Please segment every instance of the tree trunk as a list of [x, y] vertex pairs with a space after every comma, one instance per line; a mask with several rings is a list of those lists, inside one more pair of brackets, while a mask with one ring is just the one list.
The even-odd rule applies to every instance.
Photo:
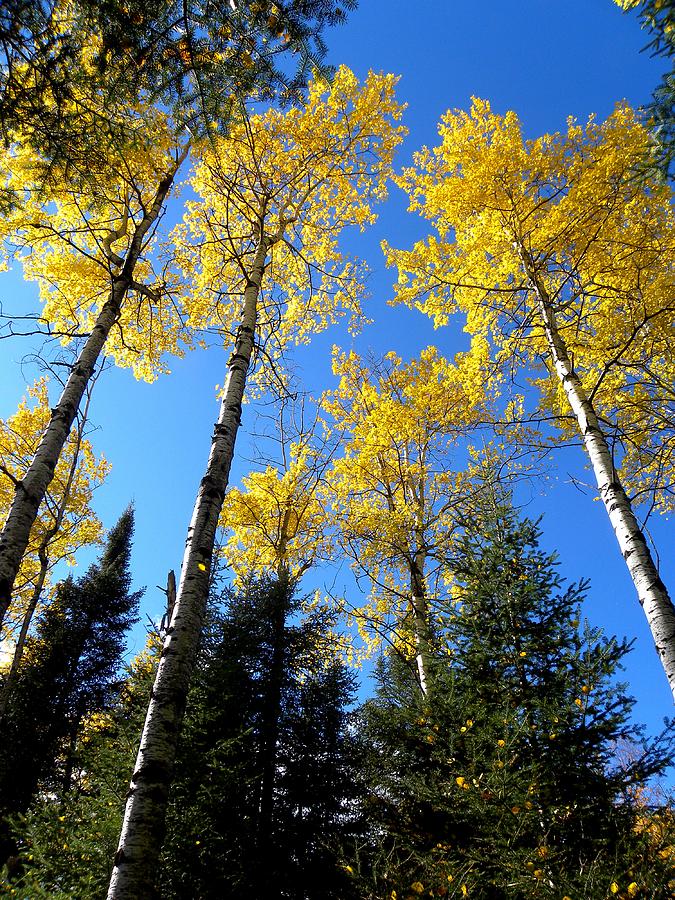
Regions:
[[16, 488], [12, 504], [0, 538], [0, 627], [10, 604], [14, 582], [27, 546], [31, 529], [54, 473], [61, 453], [79, 409], [83, 397], [110, 332], [119, 315], [126, 295], [132, 283], [135, 266], [142, 251], [146, 234], [158, 218], [177, 171], [186, 154], [186, 149], [178, 159], [176, 165], [160, 181], [153, 203], [135, 229], [120, 273], [114, 277], [109, 296], [98, 316], [96, 323], [71, 371], [58, 403], [52, 410], [49, 424], [26, 474]]
[[15, 646], [11, 664], [3, 685], [0, 697], [0, 727], [4, 717], [11, 694], [15, 683], [25, 647], [29, 628], [40, 598], [49, 566], [49, 562], [45, 550], [41, 545], [40, 550], [40, 568], [30, 601], [22, 622], [21, 629]]
[[168, 795], [191, 674], [202, 629], [209, 587], [209, 575], [217, 527], [229, 476], [257, 323], [257, 303], [270, 241], [261, 235], [244, 293], [242, 321], [238, 330], [233, 353], [228, 363], [228, 374], [205, 474], [200, 485], [188, 533], [175, 606], [159, 664], [129, 791], [124, 820], [108, 893], [108, 900], [148, 900], [155, 895], [156, 870], [164, 834]]
[[417, 551], [410, 566], [411, 600], [413, 615], [413, 627], [416, 649], [416, 660], [420, 687], [423, 694], [428, 697], [430, 685], [429, 661], [430, 650], [429, 615], [424, 569], [426, 560], [423, 551]]
[[38, 549], [40, 568], [30, 601], [24, 617], [14, 651], [11, 665], [0, 696], [0, 725], [4, 716], [23, 655], [30, 625], [41, 595], [49, 568], [49, 558], [47, 554], [50, 543], [60, 530], [70, 497], [80, 458], [80, 453], [91, 396], [90, 391], [78, 427], [76, 443], [73, 452], [73, 457], [62, 496], [52, 525], [44, 535]]
[[518, 248], [531, 289], [534, 293], [557, 376], [578, 423], [579, 430], [596, 478], [597, 486], [645, 614], [674, 698], [675, 694], [675, 607], [660, 576], [627, 494], [614, 467], [611, 453], [593, 406], [573, 366], [565, 343], [558, 330], [551, 299], [531, 257], [521, 244]]

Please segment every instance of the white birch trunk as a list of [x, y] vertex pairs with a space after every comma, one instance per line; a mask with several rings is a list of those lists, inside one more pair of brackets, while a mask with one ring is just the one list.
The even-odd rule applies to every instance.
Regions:
[[43, 543], [39, 550], [40, 566], [39, 573], [35, 583], [29, 604], [23, 619], [19, 635], [16, 642], [10, 668], [6, 675], [0, 696], [0, 729], [4, 718], [8, 703], [12, 693], [24, 652], [30, 625], [41, 596], [49, 566], [49, 561], [46, 555], [46, 548]]
[[155, 895], [156, 869], [164, 835], [166, 808], [178, 741], [191, 674], [202, 629], [209, 587], [209, 576], [218, 522], [230, 473], [257, 323], [257, 304], [269, 242], [267, 238], [261, 237], [244, 294], [242, 321], [238, 330], [233, 353], [228, 363], [228, 374], [205, 474], [200, 485], [188, 533], [175, 606], [159, 664], [129, 791], [124, 820], [108, 893], [108, 900], [148, 900]]
[[416, 661], [420, 688], [425, 697], [429, 694], [430, 679], [429, 666], [429, 646], [430, 642], [429, 627], [429, 613], [424, 572], [426, 559], [423, 552], [418, 550], [410, 567], [411, 585], [411, 603], [413, 611], [413, 622], [416, 651]]
[[32, 619], [39, 602], [49, 569], [48, 549], [51, 542], [59, 533], [65, 516], [80, 459], [80, 455], [91, 395], [90, 390], [78, 427], [75, 447], [73, 449], [73, 456], [62, 495], [58, 505], [53, 523], [43, 537], [38, 548], [38, 557], [40, 561], [40, 569], [27, 610], [24, 616], [11, 663], [0, 697], [0, 727], [9, 701], [23, 656], [29, 629]]
[[160, 181], [154, 200], [135, 230], [120, 273], [114, 277], [109, 296], [98, 316], [96, 323], [71, 371], [58, 403], [52, 410], [49, 424], [34, 457], [23, 478], [16, 488], [12, 504], [0, 537], [0, 627], [10, 604], [14, 582], [27, 546], [31, 529], [53, 476], [62, 450], [66, 442], [81, 402], [113, 325], [118, 319], [123, 302], [133, 279], [133, 273], [148, 231], [158, 218], [179, 166], [185, 157], [185, 151], [173, 169]]
[[420, 621], [424, 618], [418, 614], [418, 609], [416, 605], [416, 598], [413, 598], [413, 605], [415, 608], [415, 638], [417, 649], [416, 659], [419, 684], [423, 695], [428, 697], [429, 689], [429, 680], [427, 668], [427, 656], [424, 648], [423, 639], [420, 632]]
[[523, 247], [519, 245], [518, 249], [539, 310], [556, 373], [577, 421], [582, 440], [594, 472], [600, 496], [603, 502], [647, 620], [672, 693], [675, 699], [675, 608], [666, 588], [660, 577], [647, 543], [613, 463], [611, 453], [593, 406], [571, 362], [566, 345], [558, 330], [551, 299], [531, 259]]

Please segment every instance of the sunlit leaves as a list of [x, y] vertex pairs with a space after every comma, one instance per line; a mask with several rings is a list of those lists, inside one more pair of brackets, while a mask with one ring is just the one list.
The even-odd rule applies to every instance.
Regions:
[[[64, 343], [90, 333], [116, 279], [120, 276], [137, 227], [151, 208], [160, 183], [175, 166], [182, 148], [169, 120], [159, 111], [139, 107], [134, 118], [136, 126], [143, 131], [121, 148], [111, 146], [97, 171], [90, 171], [91, 181], [73, 185], [64, 171], [60, 180], [54, 177], [48, 190], [40, 186], [39, 160], [29, 147], [15, 147], [6, 153], [3, 162], [6, 187], [18, 201], [2, 231], [23, 266], [25, 279], [37, 282], [43, 304], [42, 316], [52, 333], [57, 334]], [[141, 256], [133, 273], [133, 283], [116, 326], [111, 333], [105, 350], [121, 365], [130, 367], [138, 378], [151, 380], [166, 369], [166, 356], [181, 353], [189, 340], [175, 294], [176, 279], [164, 261], [158, 259], [153, 225], [143, 241]]]
[[[454, 365], [430, 347], [408, 365], [391, 352], [380, 365], [370, 366], [353, 353], [334, 353], [334, 373], [341, 378], [338, 389], [325, 395], [323, 403], [335, 432], [344, 434], [344, 455], [335, 461], [329, 476], [334, 496], [335, 523], [340, 532], [342, 544], [358, 576], [364, 576], [371, 591], [366, 605], [354, 614], [363, 638], [373, 647], [395, 622], [400, 630], [394, 639], [407, 642], [405, 621], [410, 619], [412, 594], [422, 589], [425, 606], [442, 586], [445, 554], [452, 541], [454, 511], [471, 495], [470, 479], [462, 469], [466, 462], [467, 436], [485, 418], [486, 380], [484, 369], [487, 347], [478, 339], [469, 353], [459, 355]], [[416, 577], [421, 582], [415, 588], [410, 582]]]
[[[42, 565], [41, 555], [48, 564], [47, 580], [43, 590], [48, 591], [51, 571], [60, 560], [74, 566], [76, 550], [100, 541], [102, 533], [102, 524], [91, 508], [93, 491], [103, 481], [110, 467], [105, 458], [95, 456], [91, 443], [75, 428], [70, 436], [57, 467], [47, 495], [32, 530], [29, 545], [17, 578], [14, 600], [7, 625], [9, 631], [20, 622], [26, 607], [30, 603]], [[15, 414], [0, 422], [0, 516], [4, 520], [15, 492], [15, 480], [20, 480], [32, 458], [49, 420], [50, 412], [47, 380], [42, 378], [27, 390], [30, 398], [22, 400]]]
[[258, 306], [259, 342], [270, 360], [278, 358], [286, 344], [304, 342], [345, 315], [352, 329], [362, 323], [363, 265], [343, 255], [337, 243], [341, 232], [348, 226], [364, 227], [374, 221], [373, 205], [384, 198], [394, 150], [402, 138], [401, 107], [394, 98], [395, 77], [370, 74], [362, 86], [348, 69], [341, 67], [329, 87], [320, 80], [311, 84], [307, 105], [284, 112], [270, 110], [232, 127], [228, 136], [203, 147], [202, 161], [196, 167], [192, 186], [202, 200], [190, 202], [184, 223], [173, 232], [185, 278], [190, 327], [217, 330], [231, 337], [240, 318], [240, 306], [258, 244], [264, 238], [268, 247], [265, 276]]
[[253, 573], [287, 574], [296, 579], [313, 563], [328, 553], [326, 533], [326, 515], [322, 496], [325, 492], [323, 481], [323, 470], [325, 466], [306, 443], [301, 440], [290, 447], [288, 466], [284, 470], [268, 465], [263, 471], [251, 473], [243, 478], [243, 490], [232, 489], [227, 493], [219, 523], [230, 530], [230, 538], [223, 549], [230, 566], [239, 579], [244, 580]]
[[406, 252], [385, 247], [389, 263], [398, 267], [397, 300], [423, 310], [440, 326], [456, 311], [465, 314], [468, 330], [490, 342], [494, 358], [510, 374], [523, 365], [540, 389], [540, 409], [545, 416], [553, 415], [565, 437], [573, 431], [564, 391], [553, 379], [548, 338], [529, 276], [534, 269], [547, 291], [558, 330], [585, 391], [615, 437], [624, 443], [619, 457], [632, 490], [666, 509], [672, 504], [675, 398], [672, 391], [674, 326], [673, 216], [669, 188], [658, 181], [636, 177], [635, 166], [651, 152], [653, 140], [632, 110], [622, 105], [601, 125], [592, 119], [583, 127], [570, 119], [567, 132], [525, 141], [516, 114], [496, 115], [486, 101], [475, 100], [470, 113], [449, 112], [440, 123], [441, 146], [421, 152], [399, 181], [411, 195], [411, 206], [433, 222], [436, 233]]

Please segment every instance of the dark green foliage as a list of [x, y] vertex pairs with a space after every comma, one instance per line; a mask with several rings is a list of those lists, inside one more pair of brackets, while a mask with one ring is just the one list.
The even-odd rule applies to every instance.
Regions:
[[[338, 3], [333, 0], [262, 0], [232, 3], [228, 0], [155, 0], [122, 4], [115, 0], [79, 0], [102, 36], [103, 46], [99, 64], [103, 72], [110, 63], [134, 61], [139, 80], [153, 95], [208, 104], [201, 112], [218, 116], [218, 107], [208, 108], [209, 103], [217, 103], [214, 88], [226, 88], [244, 99], [254, 93], [259, 99], [273, 99], [282, 91], [289, 97], [303, 90], [313, 67], [320, 68], [326, 52], [322, 34], [326, 27], [342, 23], [346, 18], [345, 9], [354, 9], [356, 0]], [[286, 58], [280, 67], [278, 57], [286, 57], [289, 50], [297, 57], [291, 65]], [[218, 84], [208, 83], [214, 76]]]
[[354, 792], [353, 758], [346, 707], [353, 697], [353, 678], [331, 657], [325, 616], [316, 612], [299, 619], [299, 603], [288, 583], [264, 580], [251, 583], [231, 597], [228, 614], [212, 623], [203, 646], [191, 691], [173, 787], [162, 871], [162, 897], [198, 900], [209, 898], [349, 898], [349, 880], [338, 859], [341, 841], [350, 839], [350, 807]]
[[7, 817], [25, 811], [38, 789], [57, 793], [69, 790], [79, 765], [76, 743], [83, 720], [110, 707], [116, 691], [118, 674], [124, 652], [126, 632], [135, 620], [141, 592], [130, 592], [129, 564], [134, 513], [129, 508], [110, 532], [102, 558], [75, 582], [71, 577], [59, 586], [56, 597], [41, 617], [35, 635], [30, 639], [8, 701], [2, 723], [3, 742], [0, 748], [0, 810], [7, 840]]
[[662, 56], [671, 61], [670, 69], [664, 75], [661, 82], [654, 91], [652, 102], [645, 108], [657, 141], [656, 162], [665, 175], [669, 173], [675, 153], [675, 0], [643, 0], [636, 6], [642, 27], [649, 33], [649, 41], [645, 49], [655, 55]]
[[70, 5], [71, 27], [54, 27], [61, 0], [5, 0], [0, 7], [0, 140], [11, 142], [17, 126], [44, 158], [66, 168], [69, 177], [83, 175], [106, 143], [123, 144], [130, 139], [129, 109], [142, 97], [160, 101], [173, 113], [177, 123], [201, 133], [239, 113], [239, 104], [248, 99], [297, 98], [313, 68], [321, 68], [325, 52], [322, 34], [326, 27], [342, 22], [356, 0], [256, 0], [126, 0], [76, 0]]
[[[408, 661], [390, 657], [380, 668], [378, 694], [362, 710], [364, 750], [368, 757], [369, 811], [376, 852], [356, 862], [363, 896], [381, 897], [419, 895], [461, 897], [463, 884], [471, 897], [491, 898], [552, 897], [608, 897], [612, 881], [625, 888], [634, 881], [653, 900], [671, 896], [672, 864], [657, 852], [669, 843], [643, 828], [634, 801], [636, 785], [667, 768], [673, 757], [673, 731], [657, 741], [647, 742], [629, 721], [632, 702], [613, 678], [629, 645], [604, 638], [597, 629], [579, 630], [579, 605], [587, 585], [564, 586], [553, 558], [538, 547], [539, 529], [530, 521], [519, 522], [507, 502], [487, 502], [467, 524], [452, 564], [456, 581], [452, 599], [438, 611], [432, 689], [423, 697]], [[617, 747], [628, 742], [635, 750], [632, 761], [616, 766]]]
[[17, 896], [29, 897], [33, 900], [87, 900], [105, 896], [123, 817], [130, 772], [132, 772], [162, 643], [151, 635], [147, 648], [130, 664], [111, 711], [89, 717], [79, 735], [76, 748], [78, 767], [68, 790], [59, 790], [39, 798], [21, 818], [15, 831], [18, 841], [18, 872], [10, 883]]
[[[672, 809], [645, 788], [650, 776], [663, 772], [673, 756], [672, 733], [650, 742], [628, 721], [632, 703], [613, 679], [629, 646], [579, 626], [579, 607], [586, 585], [564, 586], [553, 557], [540, 550], [538, 526], [518, 518], [505, 499], [490, 497], [465, 525], [453, 564], [453, 594], [434, 611], [430, 693], [421, 694], [413, 661], [392, 655], [379, 666], [377, 695], [355, 717], [346, 710], [353, 697], [353, 679], [335, 659], [325, 612], [305, 610], [285, 580], [253, 581], [228, 597], [227, 612], [212, 617], [202, 642], [178, 756], [160, 879], [164, 900], [285, 900], [382, 900], [465, 896], [490, 900], [632, 897], [667, 900], [675, 887], [675, 823]], [[100, 699], [88, 706], [73, 743], [66, 728], [41, 775], [39, 794], [15, 828], [17, 856], [3, 885], [32, 900], [84, 900], [104, 894], [124, 805], [124, 799], [159, 648], [158, 641], [135, 661], [121, 687], [98, 690], [95, 677], [85, 695]], [[76, 687], [84, 689], [86, 672], [98, 669], [87, 653]]]

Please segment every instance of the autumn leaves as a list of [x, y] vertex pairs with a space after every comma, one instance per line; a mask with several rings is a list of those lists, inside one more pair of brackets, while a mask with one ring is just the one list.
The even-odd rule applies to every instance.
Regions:
[[[227, 132], [197, 143], [156, 109], [136, 109], [137, 124], [148, 124], [122, 149], [112, 146], [102, 177], [74, 190], [65, 176], [51, 184], [48, 195], [31, 189], [32, 151], [11, 151], [5, 157], [6, 183], [20, 197], [3, 228], [28, 277], [40, 285], [44, 321], [68, 343], [81, 338], [82, 347], [31, 464], [14, 476], [16, 489], [0, 544], [0, 583], [7, 603], [23, 552], [91, 376], [104, 353], [149, 381], [168, 368], [168, 360], [215, 332], [227, 353], [220, 414], [189, 529], [177, 597], [142, 740], [110, 895], [116, 898], [150, 890], [180, 723], [204, 616], [219, 521], [233, 530], [226, 550], [236, 574], [264, 567], [296, 578], [326, 551], [326, 527], [337, 528], [341, 550], [368, 582], [368, 600], [353, 614], [367, 643], [375, 646], [393, 620], [402, 648], [417, 661], [419, 687], [427, 693], [432, 598], [446, 588], [445, 568], [459, 509], [470, 508], [488, 455], [490, 463], [524, 451], [523, 437], [542, 420], [555, 423], [536, 437], [548, 447], [571, 434], [580, 435], [671, 684], [675, 687], [675, 614], [634, 514], [632, 498], [670, 507], [675, 399], [673, 394], [672, 213], [668, 188], [636, 174], [636, 165], [650, 150], [650, 138], [630, 110], [621, 107], [605, 124], [569, 125], [567, 133], [525, 142], [515, 113], [497, 116], [485, 101], [476, 101], [470, 113], [448, 113], [440, 124], [441, 146], [422, 151], [395, 182], [411, 195], [411, 208], [430, 220], [434, 233], [408, 251], [384, 246], [388, 264], [399, 269], [395, 301], [421, 310], [439, 326], [460, 315], [471, 335], [470, 349], [449, 362], [432, 347], [410, 362], [391, 354], [371, 366], [354, 354], [335, 351], [334, 372], [340, 384], [323, 398], [322, 413], [329, 440], [340, 437], [328, 459], [298, 433], [283, 472], [270, 468], [251, 476], [223, 503], [249, 378], [263, 391], [285, 386], [288, 350], [343, 319], [353, 331], [363, 324], [364, 265], [341, 251], [342, 232], [369, 226], [393, 176], [393, 156], [404, 132], [393, 76], [369, 75], [362, 85], [348, 69], [340, 67], [331, 84], [315, 81], [304, 106], [242, 117]], [[164, 210], [189, 153], [194, 163], [183, 220], [162, 234]], [[498, 447], [482, 453], [470, 447], [480, 427], [499, 435]], [[515, 373], [522, 373], [535, 387], [524, 399], [512, 388]]]
[[[516, 114], [496, 115], [486, 101], [475, 100], [471, 112], [447, 113], [440, 125], [441, 146], [418, 153], [413, 166], [394, 179], [411, 196], [411, 208], [431, 221], [434, 233], [408, 250], [384, 247], [388, 264], [399, 270], [394, 300], [422, 310], [440, 327], [459, 314], [472, 336], [472, 349], [453, 365], [438, 358], [441, 374], [429, 374], [433, 351], [409, 368], [391, 359], [384, 364], [391, 376], [410, 381], [425, 400], [430, 378], [450, 397], [462, 383], [451, 414], [438, 410], [437, 433], [469, 432], [474, 425], [519, 420], [521, 428], [504, 434], [522, 445], [525, 424], [546, 419], [557, 426], [542, 435], [547, 444], [581, 433], [620, 543], [672, 682], [675, 664], [665, 648], [675, 644], [672, 604], [663, 592], [631, 508], [631, 497], [664, 510], [671, 509], [675, 408], [672, 338], [672, 214], [668, 187], [635, 175], [637, 163], [651, 152], [651, 139], [632, 111], [622, 106], [604, 123], [570, 124], [567, 133], [525, 141]], [[67, 343], [89, 333], [92, 352], [77, 363], [81, 381], [61, 401], [49, 427], [59, 439], [42, 448], [43, 469], [53, 470], [89, 375], [102, 351], [150, 381], [206, 332], [217, 332], [229, 350], [248, 333], [251, 347], [264, 348], [251, 372], [243, 365], [240, 397], [229, 398], [236, 412], [249, 373], [261, 389], [284, 382], [284, 354], [345, 316], [354, 330], [362, 324], [364, 265], [340, 252], [339, 239], [343, 229], [370, 225], [393, 172], [393, 152], [404, 134], [392, 76], [369, 76], [361, 86], [346, 68], [339, 69], [330, 88], [315, 81], [304, 106], [270, 111], [233, 123], [229, 134], [194, 146], [163, 112], [139, 106], [128, 147], [111, 146], [105, 171], [75, 188], [53, 179], [48, 196], [32, 187], [34, 160], [28, 147], [13, 149], [5, 158], [6, 184], [19, 199], [3, 225], [6, 243], [41, 289], [44, 322]], [[189, 185], [198, 198], [186, 202], [183, 222], [161, 235], [162, 211], [189, 152], [195, 163]], [[336, 357], [336, 375], [352, 382], [353, 403], [372, 378], [356, 357]], [[387, 449], [398, 444], [397, 432], [386, 433], [386, 386], [367, 418]], [[516, 372], [524, 372], [538, 390], [528, 409], [509, 386]], [[434, 404], [424, 404], [424, 416], [411, 400], [395, 424], [428, 422]], [[50, 476], [41, 474], [29, 502], [17, 493], [16, 502], [36, 507]], [[373, 475], [385, 463], [364, 445], [358, 452], [372, 455], [361, 471]], [[356, 405], [341, 425], [359, 442]], [[3, 580], [13, 580], [17, 560], [1, 557]], [[387, 496], [385, 519], [395, 521], [395, 497]], [[3, 539], [16, 546], [11, 514]], [[248, 318], [242, 332], [242, 300], [249, 291]], [[357, 482], [351, 474], [344, 479], [354, 494]], [[31, 513], [18, 516], [24, 533]], [[30, 465], [23, 485], [33, 485]]]
[[[364, 637], [397, 607], [399, 620], [416, 616], [406, 606], [426, 610], [429, 553], [437, 544], [429, 532], [439, 512], [430, 513], [429, 500], [445, 513], [470, 493], [453, 470], [452, 449], [461, 456], [477, 425], [499, 430], [502, 455], [581, 439], [671, 685], [675, 691], [675, 614], [635, 515], [635, 503], [667, 510], [672, 506], [673, 429], [675, 406], [673, 390], [672, 217], [669, 187], [639, 174], [639, 164], [650, 155], [652, 139], [632, 110], [620, 106], [605, 123], [569, 124], [567, 133], [526, 141], [516, 114], [496, 115], [487, 101], [475, 100], [470, 112], [446, 113], [440, 126], [441, 146], [417, 153], [414, 164], [394, 180], [411, 196], [411, 208], [431, 221], [434, 233], [407, 251], [384, 246], [388, 264], [398, 269], [395, 300], [425, 312], [440, 327], [459, 314], [472, 336], [471, 350], [450, 365], [431, 350], [408, 366], [391, 356], [373, 373], [356, 355], [336, 355], [333, 371], [342, 379], [339, 390], [325, 399], [325, 409], [346, 436], [344, 456], [335, 461], [332, 478], [346, 554], [372, 584], [372, 595], [363, 611]], [[535, 387], [524, 398], [512, 386], [523, 376]], [[444, 443], [443, 464], [428, 461]], [[436, 479], [440, 475], [446, 495], [442, 501]], [[440, 385], [441, 405], [431, 386]], [[451, 531], [451, 515], [442, 528]]]
[[412, 206], [433, 223], [436, 234], [407, 251], [387, 250], [389, 263], [399, 267], [397, 299], [422, 310], [442, 326], [453, 313], [464, 313], [469, 331], [489, 343], [495, 368], [510, 376], [523, 371], [539, 390], [530, 417], [552, 421], [558, 429], [546, 437], [552, 442], [573, 435], [581, 439], [620, 548], [629, 569], [672, 690], [675, 695], [675, 608], [664, 586], [635, 515], [631, 498], [664, 509], [670, 508], [673, 435], [672, 352], [673, 221], [669, 187], [638, 172], [641, 163], [650, 156], [652, 138], [630, 109], [620, 106], [602, 126], [591, 120], [585, 128], [571, 121], [567, 133], [525, 142], [515, 113], [497, 116], [486, 101], [475, 101], [470, 113], [447, 113], [440, 126], [441, 147], [418, 154], [415, 167], [405, 171], [400, 181], [412, 197]]

